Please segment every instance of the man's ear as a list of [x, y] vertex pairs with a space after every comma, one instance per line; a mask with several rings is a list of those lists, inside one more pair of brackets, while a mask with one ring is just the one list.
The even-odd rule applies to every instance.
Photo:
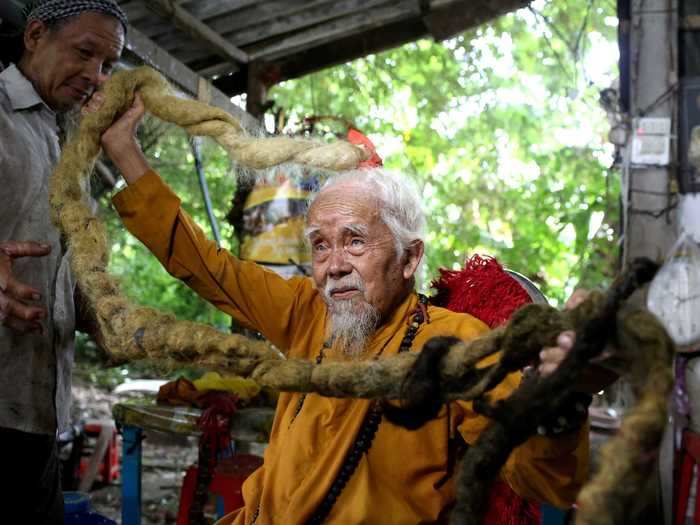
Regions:
[[415, 240], [404, 250], [403, 265], [403, 277], [407, 280], [412, 278], [417, 270], [424, 253], [424, 243], [420, 240]]
[[42, 37], [45, 37], [49, 30], [49, 29], [44, 22], [37, 20], [33, 20], [28, 23], [25, 29], [23, 39], [25, 50], [31, 53], [35, 52]]

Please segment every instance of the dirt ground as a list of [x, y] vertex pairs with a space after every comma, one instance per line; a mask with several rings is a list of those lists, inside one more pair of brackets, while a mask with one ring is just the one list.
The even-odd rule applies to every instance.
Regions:
[[[157, 525], [174, 524], [177, 517], [180, 489], [186, 468], [196, 462], [197, 454], [197, 441], [195, 437], [174, 436], [158, 433], [148, 433], [143, 441], [142, 470], [142, 525]], [[103, 420], [112, 421], [111, 407], [116, 403], [125, 401], [126, 398], [76, 380], [73, 389], [73, 407], [74, 421], [87, 420]], [[93, 510], [121, 524], [121, 478], [109, 484], [95, 482], [90, 492]], [[121, 435], [117, 439], [119, 452], [121, 458]], [[148, 396], [138, 395], [146, 400]]]

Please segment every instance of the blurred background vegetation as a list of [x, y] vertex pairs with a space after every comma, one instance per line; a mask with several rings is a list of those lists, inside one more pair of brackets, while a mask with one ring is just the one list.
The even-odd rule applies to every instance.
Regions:
[[[415, 181], [423, 192], [429, 225], [422, 281], [425, 288], [440, 267], [459, 267], [471, 253], [488, 254], [534, 280], [557, 306], [576, 288], [606, 286], [618, 269], [617, 233], [619, 189], [616, 173], [610, 169], [613, 148], [607, 142], [607, 121], [599, 101], [600, 91], [613, 85], [617, 74], [617, 22], [614, 1], [540, 2], [444, 42], [423, 40], [274, 86], [267, 97], [275, 102], [266, 124], [287, 133], [301, 133], [304, 116], [329, 115], [345, 118], [372, 139], [387, 168], [398, 170]], [[227, 330], [231, 319], [196, 297], [189, 289], [166, 274], [154, 257], [123, 229], [105, 195], [101, 208], [112, 240], [111, 271], [122, 278], [123, 291], [135, 301]], [[182, 198], [184, 207], [206, 231], [210, 230], [187, 135], [177, 128], [148, 119], [142, 133], [152, 165]], [[237, 184], [235, 175], [222, 149], [205, 139], [202, 150], [207, 179], [225, 247], [236, 253], [237, 243], [232, 227], [225, 220]], [[94, 345], [81, 337], [77, 354], [91, 380], [113, 384], [127, 378], [169, 374], [145, 365], [131, 365], [104, 370]], [[345, 126], [329, 123], [321, 131], [342, 134]]]

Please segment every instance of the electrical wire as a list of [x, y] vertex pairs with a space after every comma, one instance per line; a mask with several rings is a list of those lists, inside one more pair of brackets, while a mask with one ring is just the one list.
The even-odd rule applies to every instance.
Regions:
[[632, 11], [631, 14], [633, 16], [637, 15], [638, 16], [642, 16], [652, 14], [665, 14], [678, 13], [678, 8], [666, 8], [664, 9], [652, 9]]
[[646, 216], [650, 216], [654, 218], [654, 219], [658, 219], [664, 216], [669, 220], [668, 216], [673, 209], [677, 208], [678, 204], [678, 199], [676, 198], [673, 203], [663, 208], [655, 210], [644, 209], [640, 209], [631, 207], [628, 210], [630, 214]]
[[661, 104], [670, 96], [676, 92], [679, 86], [679, 82], [677, 81], [671, 85], [661, 94], [652, 102], [647, 106], [636, 113], [637, 117], [642, 117], [655, 109]]

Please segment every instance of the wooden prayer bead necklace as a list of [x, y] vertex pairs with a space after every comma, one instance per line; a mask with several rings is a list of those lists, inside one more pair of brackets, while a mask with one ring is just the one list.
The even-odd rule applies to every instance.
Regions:
[[[317, 525], [322, 523], [330, 512], [337, 499], [356, 469], [362, 457], [370, 448], [383, 416], [381, 403], [374, 401], [367, 412], [360, 429], [335, 479], [324, 498], [310, 518], [306, 521], [306, 525]], [[399, 346], [399, 353], [410, 351], [414, 339], [421, 324], [428, 319], [427, 309], [428, 299], [424, 294], [418, 294], [418, 303], [413, 313], [413, 317], [408, 319], [408, 327]], [[300, 412], [307, 395], [303, 394], [299, 400], [290, 424], [292, 424]], [[330, 343], [325, 343], [315, 360], [316, 364], [320, 364], [324, 356], [324, 350], [330, 347]], [[251, 521], [251, 525], [255, 524], [260, 513], [260, 508], [258, 504]]]
[[[383, 413], [381, 403], [374, 400], [364, 419], [356, 438], [347, 455], [344, 462], [326, 495], [310, 518], [306, 521], [306, 525], [319, 525], [325, 520], [346, 485], [352, 476], [364, 454], [368, 452], [382, 420]], [[422, 294], [418, 294], [419, 301], [409, 325], [399, 347], [399, 352], [405, 352], [410, 350], [420, 325], [427, 319], [427, 313], [426, 306], [429, 300]], [[317, 364], [322, 361], [323, 356], [322, 351], [317, 358]]]

